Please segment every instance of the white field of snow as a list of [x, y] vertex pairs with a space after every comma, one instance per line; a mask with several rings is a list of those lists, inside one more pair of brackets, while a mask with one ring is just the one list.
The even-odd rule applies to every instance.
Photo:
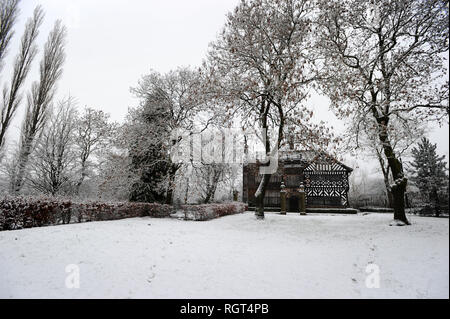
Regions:
[[[47, 227], [16, 231], [0, 232], [0, 298], [7, 298], [406, 298], [449, 298], [449, 220], [410, 216], [413, 225], [408, 227], [389, 227], [392, 214], [346, 215], [310, 215], [306, 216], [267, 214], [265, 221], [257, 221], [251, 212], [204, 222], [197, 222], [168, 219], [139, 218]], [[366, 288], [366, 268], [371, 262], [379, 266], [380, 288]], [[70, 289], [65, 286], [66, 277], [75, 273], [65, 273], [68, 264], [79, 265], [80, 287]]]

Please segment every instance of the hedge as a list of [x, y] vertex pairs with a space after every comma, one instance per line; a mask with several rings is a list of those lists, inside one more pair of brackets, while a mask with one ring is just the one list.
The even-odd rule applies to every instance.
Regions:
[[[53, 225], [85, 222], [115, 220], [127, 218], [142, 217], [148, 216], [158, 218], [170, 217], [176, 211], [173, 206], [155, 203], [133, 203], [125, 202], [117, 203], [95, 202], [84, 202], [80, 203], [69, 200], [65, 200], [52, 198], [10, 197], [6, 197], [0, 200], [0, 231], [5, 230], [12, 230]], [[247, 210], [246, 204], [238, 203], [227, 203], [225, 204], [185, 205], [181, 207], [181, 211], [185, 219], [203, 221], [228, 215], [242, 213]]]
[[38, 227], [51, 225], [97, 221], [115, 220], [127, 218], [148, 216], [161, 218], [170, 216], [173, 211], [172, 206], [153, 203], [126, 203], [85, 202], [83, 203], [73, 202], [69, 200], [62, 200], [51, 198], [6, 197], [0, 200], [0, 230], [13, 230], [25, 228]]
[[184, 215], [184, 219], [190, 220], [201, 221], [205, 221], [225, 216], [243, 213], [249, 209], [246, 204], [238, 202], [230, 202], [232, 203], [214, 204], [190, 205], [185, 205], [181, 206], [181, 211]]

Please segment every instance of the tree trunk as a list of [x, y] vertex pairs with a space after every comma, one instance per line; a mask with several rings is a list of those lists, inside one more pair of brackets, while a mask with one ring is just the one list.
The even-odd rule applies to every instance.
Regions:
[[172, 205], [173, 199], [173, 189], [169, 187], [168, 191], [167, 192], [166, 200], [166, 204], [171, 205]]
[[30, 139], [27, 139], [22, 148], [20, 149], [19, 154], [18, 162], [16, 168], [17, 171], [14, 177], [11, 181], [11, 191], [13, 195], [18, 195], [24, 184], [25, 173], [26, 167], [28, 163], [29, 157], [31, 153], [31, 148], [32, 148]]
[[172, 164], [169, 170], [168, 179], [168, 186], [166, 196], [166, 204], [171, 205], [173, 204], [173, 200], [174, 182], [176, 173], [179, 167], [173, 164]]
[[211, 173], [209, 168], [207, 168], [207, 174], [206, 178], [207, 180], [206, 187], [206, 191], [205, 196], [203, 200], [203, 204], [208, 204], [210, 200], [211, 196], [211, 187], [212, 189], [211, 182]]
[[406, 216], [405, 209], [405, 202], [404, 198], [406, 189], [407, 182], [407, 178], [401, 178], [399, 183], [396, 183], [396, 184], [392, 186], [392, 192], [394, 203], [394, 218], [395, 220], [399, 220], [403, 222], [408, 225], [410, 224]]
[[191, 179], [187, 178], [186, 182], [186, 186], [184, 200], [184, 204], [186, 205], [188, 201], [189, 187], [189, 180]]
[[384, 182], [386, 190], [386, 194], [387, 204], [388, 208], [392, 208], [394, 207], [393, 202], [393, 197], [389, 179], [389, 164], [386, 168], [385, 163], [385, 162], [383, 158], [382, 151], [379, 150], [377, 146], [375, 146], [375, 149], [380, 166], [383, 174]]
[[205, 204], [209, 204], [212, 196], [211, 195], [211, 191], [208, 191], [208, 192], [203, 202]]
[[216, 190], [217, 189], [217, 185], [219, 181], [220, 177], [222, 173], [220, 169], [221, 168], [213, 168], [213, 172], [212, 181], [210, 180], [208, 185], [207, 190], [206, 196], [204, 202], [206, 204], [207, 204], [212, 200], [210, 199], [214, 199]]
[[77, 182], [75, 190], [75, 192], [78, 196], [82, 184], [86, 176], [86, 163], [84, 162], [82, 162], [81, 169], [81, 175], [78, 181]]
[[388, 176], [389, 172], [388, 170], [386, 175], [385, 173], [384, 180], [385, 185], [386, 189], [386, 193], [387, 203], [388, 208], [394, 208], [394, 202], [391, 186], [389, 183], [389, 179]]
[[433, 203], [435, 213], [435, 217], [439, 217], [440, 215], [439, 198], [438, 194], [437, 189], [436, 187], [433, 187], [431, 194], [431, 199]]
[[[377, 103], [377, 97], [375, 92], [371, 92], [372, 96], [372, 105], [371, 110], [378, 124], [378, 136], [382, 146], [385, 157], [388, 162], [388, 168], [390, 169], [393, 179], [393, 183], [390, 187], [392, 193], [394, 213], [394, 220], [398, 220], [408, 225], [410, 225], [405, 212], [405, 195], [407, 183], [407, 179], [404, 174], [403, 170], [403, 166], [400, 160], [397, 158], [392, 146], [387, 129], [389, 121], [389, 117], [385, 115], [380, 115], [376, 107]], [[390, 100], [390, 95], [389, 88], [385, 89], [385, 93], [388, 103]]]
[[[255, 215], [257, 219], [264, 219], [264, 202], [265, 194], [271, 175], [265, 174], [262, 177], [260, 184], [255, 194], [255, 203], [256, 201]], [[260, 120], [261, 124], [263, 138], [266, 156], [269, 156], [270, 152], [270, 143], [268, 131], [267, 118], [270, 106], [271, 105], [264, 100], [263, 99], [260, 112], [261, 116]], [[269, 162], [263, 166], [270, 166], [270, 159]]]
[[268, 174], [264, 174], [266, 175], [263, 175], [259, 186], [256, 193], [255, 194], [255, 198], [256, 206], [255, 215], [257, 219], [264, 219], [264, 203], [265, 193], [271, 177], [272, 176]]
[[380, 139], [382, 143], [384, 152], [389, 164], [394, 181], [393, 185], [390, 187], [392, 193], [394, 213], [394, 219], [399, 220], [403, 222], [408, 225], [410, 224], [406, 216], [405, 209], [405, 195], [407, 183], [407, 178], [404, 176], [402, 163], [397, 159], [387, 135], [387, 132], [382, 131], [380, 134]]
[[389, 189], [387, 189], [387, 196], [388, 204], [388, 208], [393, 208], [394, 206], [394, 201], [392, 192], [389, 186]]

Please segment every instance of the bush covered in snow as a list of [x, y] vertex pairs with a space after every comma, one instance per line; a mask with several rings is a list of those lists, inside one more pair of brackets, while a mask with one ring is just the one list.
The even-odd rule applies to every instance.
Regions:
[[229, 202], [231, 203], [213, 204], [191, 205], [185, 205], [181, 206], [181, 210], [184, 214], [183, 218], [185, 219], [199, 221], [204, 221], [213, 219], [229, 215], [239, 214], [244, 212], [248, 209], [246, 204], [239, 202]]
[[21, 197], [7, 197], [0, 200], [0, 230], [10, 230], [35, 227], [60, 223], [67, 223], [70, 218], [70, 210], [71, 202], [61, 201], [45, 198], [36, 199]]
[[[98, 221], [116, 220], [120, 219], [146, 216], [159, 218], [168, 217], [176, 211], [173, 206], [156, 203], [137, 203], [121, 202], [117, 203], [101, 202], [78, 202], [54, 198], [10, 197], [5, 197], [0, 200], [0, 230], [12, 230], [52, 225]], [[184, 219], [203, 221], [221, 217], [245, 212], [247, 208], [245, 204], [236, 202], [231, 203], [194, 205], [185, 205], [180, 207], [179, 211]]]
[[7, 197], [0, 199], [0, 230], [11, 230], [59, 224], [65, 224], [79, 222], [114, 220], [126, 218], [150, 216], [153, 217], [168, 217], [173, 211], [172, 206], [153, 203], [131, 203], [125, 202], [119, 203], [89, 202], [79, 203], [68, 200], [63, 200], [52, 198]]

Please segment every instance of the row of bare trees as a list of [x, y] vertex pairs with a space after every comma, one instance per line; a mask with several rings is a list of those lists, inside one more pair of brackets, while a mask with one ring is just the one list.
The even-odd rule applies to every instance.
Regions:
[[69, 97], [59, 101], [52, 107], [47, 110], [45, 124], [29, 150], [20, 189], [17, 188], [17, 178], [23, 153], [22, 144], [19, 144], [15, 152], [3, 161], [3, 173], [9, 181], [7, 186], [9, 193], [15, 195], [20, 193], [70, 196], [96, 197], [97, 194], [87, 194], [94, 189], [99, 169], [103, 162], [104, 153], [114, 135], [116, 124], [109, 122], [109, 114], [90, 108], [85, 108], [81, 114], [77, 110], [75, 98]]
[[[0, 108], [0, 162], [2, 170], [2, 189], [14, 195], [23, 193], [57, 195], [79, 195], [86, 178], [90, 179], [91, 184], [103, 162], [101, 154], [106, 148], [115, 131], [115, 125], [109, 121], [109, 115], [91, 108], [85, 108], [81, 115], [77, 110], [75, 98], [70, 97], [54, 102], [58, 81], [61, 77], [65, 58], [66, 28], [57, 20], [46, 41], [39, 66], [39, 79], [32, 83], [27, 99], [23, 101], [23, 87], [33, 62], [38, 53], [37, 39], [44, 17], [44, 11], [39, 5], [26, 23], [25, 30], [20, 42], [19, 51], [13, 62], [11, 81], [4, 86]], [[14, 27], [18, 17], [20, 0], [1, 0], [0, 5], [0, 65], [2, 63], [14, 34]], [[18, 143], [8, 148], [6, 144], [7, 132], [21, 104], [26, 105]]]
[[[57, 83], [62, 73], [62, 69], [65, 58], [65, 48], [66, 28], [57, 20], [48, 37], [39, 67], [39, 80], [33, 82], [27, 96], [25, 113], [21, 128], [19, 145], [15, 156], [9, 166], [10, 186], [12, 194], [18, 194], [23, 186], [31, 154], [36, 147], [44, 130], [55, 92]], [[0, 160], [5, 156], [5, 144], [8, 130], [15, 115], [23, 100], [22, 88], [38, 51], [36, 40], [45, 14], [39, 5], [34, 11], [33, 15], [26, 23], [25, 30], [20, 42], [19, 51], [13, 63], [11, 82], [4, 85], [0, 110]], [[0, 35], [0, 59], [4, 58], [14, 34], [14, 28], [19, 12], [19, 0], [1, 0], [0, 9], [1, 28]]]
[[[108, 115], [87, 107], [81, 115], [77, 111], [75, 99], [69, 98], [54, 102], [57, 83], [61, 75], [65, 57], [66, 28], [57, 21], [47, 40], [39, 67], [39, 80], [34, 82], [27, 96], [25, 113], [18, 143], [6, 149], [7, 132], [22, 102], [22, 88], [38, 51], [36, 42], [44, 17], [43, 9], [38, 6], [27, 23], [18, 54], [14, 62], [13, 74], [10, 85], [5, 85], [1, 107], [0, 136], [0, 152], [2, 160], [2, 189], [14, 195], [25, 193], [74, 196], [79, 195], [85, 183], [97, 190], [93, 196], [123, 199], [124, 193], [128, 199], [142, 201], [164, 200], [170, 203], [176, 188], [176, 176], [183, 164], [170, 161], [171, 133], [180, 128], [193, 131], [194, 127], [194, 118], [204, 107], [205, 103], [199, 102], [200, 73], [186, 68], [181, 68], [163, 75], [154, 72], [144, 77], [132, 92], [143, 101], [138, 108], [131, 110], [126, 123], [120, 128], [109, 122]], [[14, 33], [14, 28], [19, 12], [20, 0], [1, 0], [0, 63], [2, 62]], [[206, 181], [195, 188], [205, 203], [213, 199], [218, 182], [225, 179], [224, 167], [202, 166], [195, 167], [196, 179]], [[208, 118], [205, 123], [195, 123], [199, 127], [206, 128], [212, 121]], [[207, 185], [205, 189], [199, 186]]]
[[32, 84], [31, 91], [28, 96], [25, 116], [22, 124], [20, 141], [17, 155], [17, 159], [12, 176], [11, 187], [13, 194], [18, 194], [23, 186], [29, 158], [45, 127], [55, 92], [58, 79], [61, 77], [63, 64], [65, 59], [65, 54], [64, 50], [66, 31], [59, 20], [51, 32], [45, 45], [44, 55], [40, 65], [40, 79]]
[[[39, 28], [42, 23], [44, 14], [41, 8], [37, 7], [32, 18], [29, 19], [26, 25], [24, 33], [21, 40], [19, 52], [14, 60], [14, 65], [13, 72], [10, 83], [4, 85], [0, 110], [0, 155], [4, 152], [7, 131], [22, 101], [23, 93], [22, 88], [29, 72], [33, 61], [38, 51], [36, 43], [36, 39], [39, 33]], [[19, 11], [18, 7], [19, 1], [1, 1], [0, 8], [0, 19], [1, 23], [0, 38], [0, 63], [3, 64], [3, 59], [7, 52], [11, 39], [14, 34], [14, 26], [16, 22]]]

